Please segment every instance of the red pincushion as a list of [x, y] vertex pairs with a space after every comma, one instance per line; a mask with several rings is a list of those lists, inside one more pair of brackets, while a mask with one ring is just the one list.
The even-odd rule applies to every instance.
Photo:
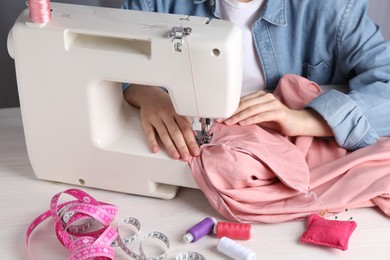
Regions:
[[347, 221], [331, 220], [325, 219], [317, 215], [313, 214], [308, 217], [308, 228], [303, 234], [300, 239], [301, 242], [308, 243], [335, 248], [339, 249], [344, 251], [348, 249], [348, 245], [349, 239], [352, 233], [355, 229], [357, 225], [355, 221]]

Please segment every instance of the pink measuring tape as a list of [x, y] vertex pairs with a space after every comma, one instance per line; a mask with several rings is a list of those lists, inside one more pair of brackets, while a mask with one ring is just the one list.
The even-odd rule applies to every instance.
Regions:
[[[139, 247], [140, 254], [137, 254], [128, 249], [126, 245], [135, 241], [139, 236], [141, 224], [135, 218], [127, 217], [120, 222], [120, 226], [126, 224], [134, 226], [137, 231], [133, 236], [122, 239], [119, 233], [119, 226], [115, 229], [109, 225], [115, 218], [117, 211], [117, 207], [113, 205], [102, 202], [96, 200], [86, 192], [76, 189], [69, 189], [55, 195], [52, 199], [50, 205], [50, 209], [36, 218], [29, 226], [26, 233], [25, 241], [29, 254], [33, 257], [29, 249], [29, 241], [32, 233], [42, 222], [51, 217], [54, 219], [56, 235], [61, 244], [67, 248], [70, 253], [68, 260], [105, 259], [114, 259], [115, 253], [114, 247], [118, 246], [134, 259], [165, 259], [168, 253], [169, 247], [169, 240], [165, 235], [159, 232], [149, 232], [143, 237]], [[166, 251], [158, 256], [150, 257], [146, 257], [142, 245], [142, 241], [150, 238], [154, 238], [162, 241], [166, 247]], [[67, 194], [73, 196], [76, 200], [69, 201], [58, 205], [59, 198], [63, 194]], [[94, 231], [88, 232], [92, 227]]]
[[[69, 250], [70, 254], [69, 259], [76, 260], [87, 259], [93, 257], [104, 257], [110, 259], [114, 259], [115, 252], [111, 244], [117, 237], [119, 233], [109, 225], [114, 219], [118, 210], [116, 206], [100, 202], [96, 200], [88, 194], [78, 189], [70, 189], [57, 194], [52, 199], [50, 205], [50, 209], [36, 218], [30, 225], [26, 233], [26, 245], [29, 249], [29, 240], [32, 233], [37, 226], [50, 217], [54, 218], [55, 224], [55, 230], [58, 240]], [[57, 205], [59, 198], [64, 193], [70, 195], [78, 199]], [[95, 220], [99, 221], [102, 227], [94, 232], [83, 233], [92, 225]]]
[[[53, 217], [56, 235], [61, 244], [69, 250], [69, 260], [81, 260], [94, 259], [101, 260], [114, 259], [115, 255], [114, 247], [119, 247], [128, 255], [133, 259], [142, 260], [148, 259], [153, 260], [162, 260], [167, 257], [170, 245], [168, 238], [160, 232], [155, 231], [146, 233], [142, 238], [139, 244], [139, 255], [130, 250], [127, 246], [137, 240], [140, 234], [141, 224], [137, 219], [131, 217], [127, 217], [121, 220], [116, 230], [111, 225], [117, 213], [117, 206], [98, 201], [84, 191], [77, 189], [68, 189], [55, 195], [51, 200], [50, 209], [39, 216], [30, 224], [26, 232], [25, 241], [27, 249], [32, 258], [34, 258], [29, 249], [29, 244], [30, 238], [34, 230], [44, 221], [51, 217]], [[235, 259], [244, 260], [254, 259], [256, 253], [237, 244], [226, 237], [222, 237], [219, 242], [217, 249], [226, 255]], [[157, 256], [146, 256], [143, 249], [143, 241], [150, 238], [157, 239], [161, 241], [166, 246], [166, 250], [161, 254]], [[201, 230], [197, 230], [190, 228], [187, 232], [192, 232], [194, 237], [189, 242], [195, 241], [202, 236], [212, 232], [216, 220], [211, 218], [207, 218], [195, 226], [202, 224]], [[176, 255], [176, 260], [207, 260], [204, 256], [197, 252], [186, 251]], [[120, 227], [124, 225], [131, 225], [134, 234], [125, 238], [121, 238], [120, 233]], [[59, 199], [62, 194], [67, 194], [72, 196], [77, 199], [63, 203], [59, 204]], [[240, 239], [244, 237], [239, 237], [231, 236]]]

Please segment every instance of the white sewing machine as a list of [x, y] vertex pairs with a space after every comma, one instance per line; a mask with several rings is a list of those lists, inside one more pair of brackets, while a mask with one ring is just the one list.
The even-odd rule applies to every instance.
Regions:
[[124, 100], [121, 86], [122, 82], [162, 86], [168, 89], [176, 110], [180, 114], [200, 118], [226, 118], [235, 111], [239, 101], [242, 76], [242, 50], [240, 30], [228, 22], [214, 19], [210, 21], [205, 18], [179, 15], [150, 13], [98, 7], [52, 3], [52, 19], [44, 24], [31, 23], [27, 8], [18, 18], [8, 37], [8, 51], [15, 61], [21, 110], [28, 152], [31, 163], [37, 177], [42, 179], [168, 199], [175, 196], [179, 186], [197, 188], [187, 163], [170, 159], [165, 152], [151, 153], [141, 126], [138, 111]]

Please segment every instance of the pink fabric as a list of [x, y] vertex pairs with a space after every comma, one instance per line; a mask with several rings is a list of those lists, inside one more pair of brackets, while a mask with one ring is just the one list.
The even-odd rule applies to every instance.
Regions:
[[[347, 208], [378, 206], [386, 214], [390, 216], [390, 138], [383, 138], [376, 144], [350, 153], [340, 147], [331, 139], [300, 137], [289, 139], [277, 132], [256, 126], [246, 126], [215, 124], [212, 128], [213, 137], [210, 144], [202, 146], [200, 156], [192, 158], [189, 163], [194, 179], [213, 207], [223, 216], [234, 221], [276, 223], [295, 219], [326, 210], [330, 212], [340, 212]], [[274, 94], [289, 107], [299, 109], [322, 92], [320, 87], [314, 83], [296, 75], [286, 75], [280, 81]]]
[[349, 238], [357, 226], [356, 222], [350, 220], [348, 221], [331, 220], [325, 219], [317, 215], [313, 214], [308, 217], [307, 230], [303, 234], [299, 240], [304, 243], [309, 243], [317, 245], [335, 248], [339, 249], [344, 251], [348, 249]]

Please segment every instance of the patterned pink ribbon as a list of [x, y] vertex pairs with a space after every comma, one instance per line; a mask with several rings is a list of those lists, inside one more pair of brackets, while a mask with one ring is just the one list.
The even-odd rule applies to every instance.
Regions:
[[[69, 189], [65, 191], [57, 194], [51, 199], [50, 209], [36, 218], [30, 225], [27, 230], [25, 240], [27, 248], [29, 248], [29, 240], [34, 229], [51, 216], [55, 222], [55, 229], [58, 240], [70, 251], [69, 260], [104, 259], [114, 259], [115, 251], [111, 245], [118, 236], [118, 232], [109, 225], [115, 218], [117, 211], [117, 207], [112, 205], [97, 201], [91, 196], [85, 192], [77, 189]], [[58, 205], [58, 200], [63, 193], [74, 196], [77, 200], [66, 202]], [[85, 233], [86, 230], [93, 225], [96, 219], [100, 224], [100, 228], [93, 232]], [[64, 221], [65, 216], [69, 217]]]
[[[133, 253], [127, 246], [136, 240], [139, 236], [141, 225], [137, 219], [130, 217], [124, 218], [116, 229], [110, 226], [117, 213], [117, 207], [113, 205], [98, 201], [84, 191], [76, 189], [69, 189], [55, 195], [52, 199], [50, 205], [50, 209], [39, 216], [30, 224], [27, 230], [25, 240], [27, 249], [32, 258], [33, 258], [29, 249], [29, 241], [32, 233], [42, 222], [51, 217], [54, 219], [56, 236], [62, 245], [68, 249], [70, 253], [68, 260], [83, 260], [92, 259], [101, 260], [114, 259], [115, 254], [114, 247], [118, 246], [127, 254], [132, 258], [139, 260], [151, 259], [152, 260], [161, 260], [167, 257], [170, 243], [168, 238], [163, 234], [157, 231], [149, 232], [142, 237], [139, 247], [140, 254]], [[147, 257], [144, 252], [142, 244], [143, 241], [150, 238], [157, 239], [164, 243], [166, 247], [166, 251], [157, 256]], [[126, 224], [132, 226], [137, 230], [132, 236], [121, 239], [119, 232], [119, 227]], [[58, 205], [59, 199], [62, 194], [67, 194], [73, 196], [76, 200], [69, 201]], [[95, 231], [88, 232], [91, 229]]]

